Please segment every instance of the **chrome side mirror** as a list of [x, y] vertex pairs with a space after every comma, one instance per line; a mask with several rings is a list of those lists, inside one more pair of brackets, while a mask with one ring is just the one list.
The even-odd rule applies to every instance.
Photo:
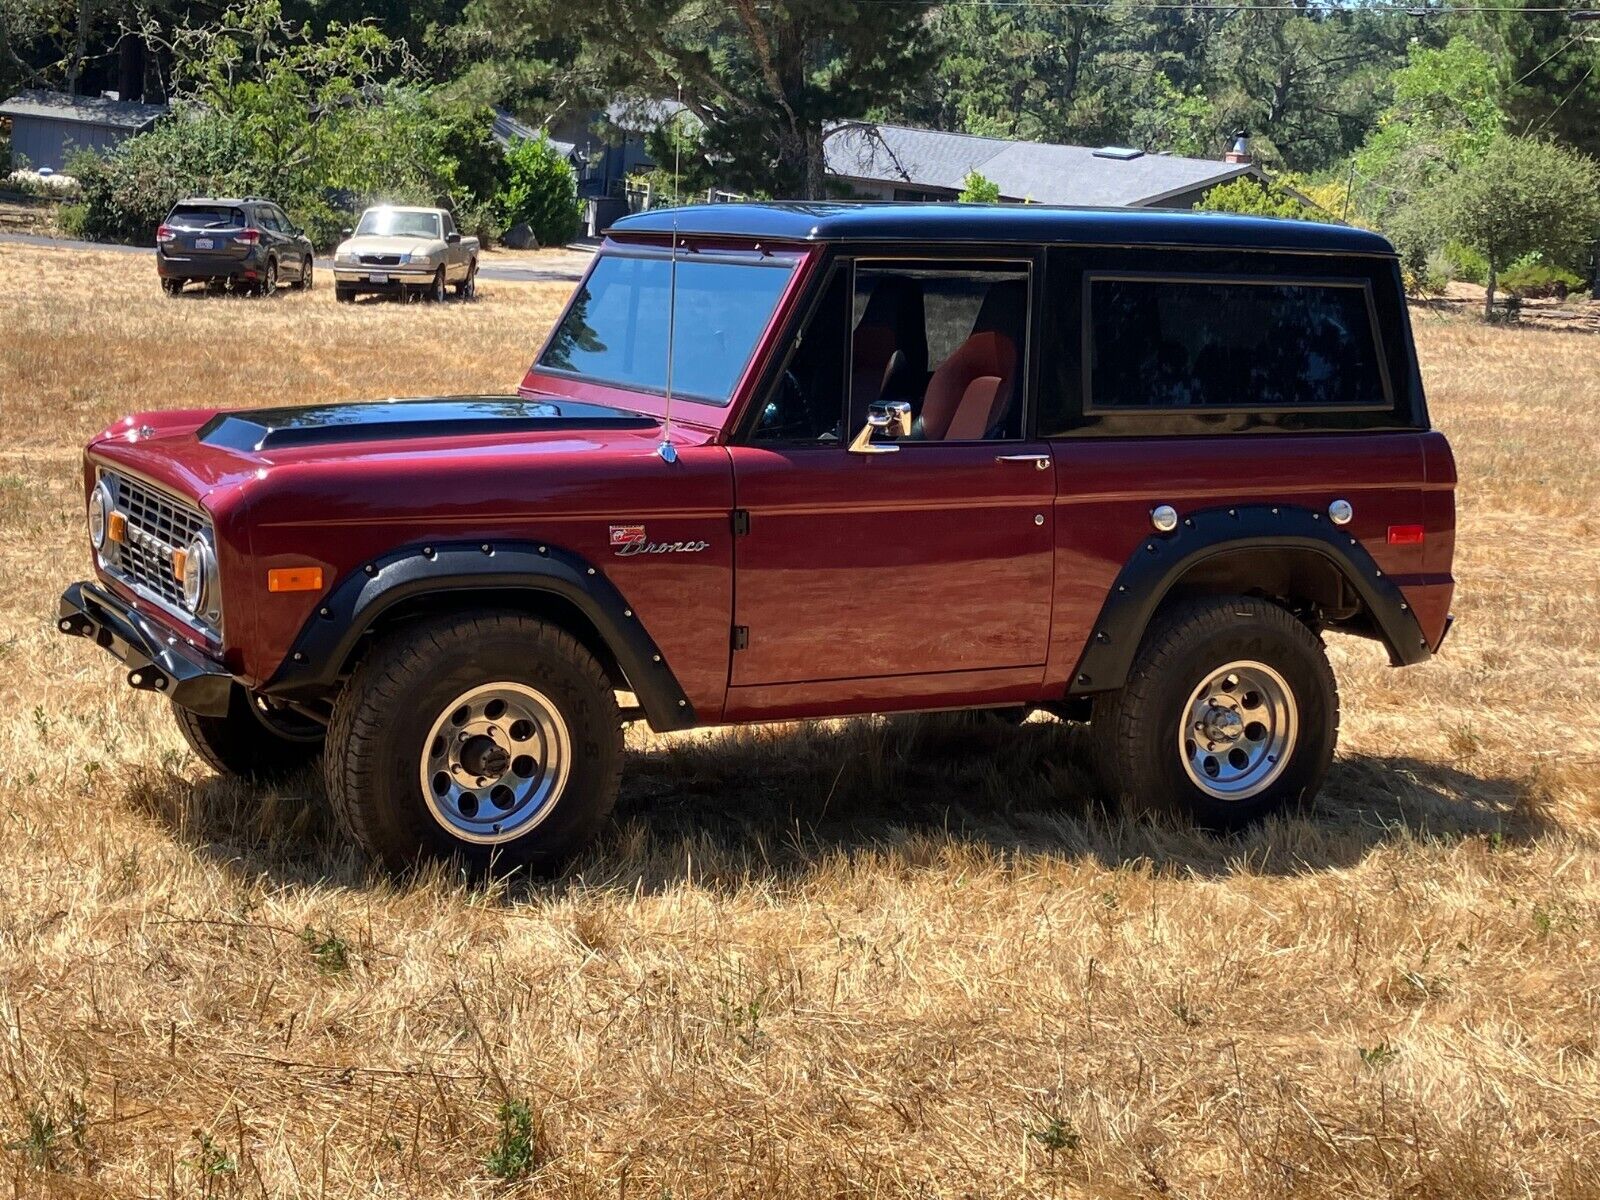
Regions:
[[893, 444], [874, 443], [872, 439], [874, 431], [883, 430], [886, 438], [893, 439], [909, 437], [912, 427], [912, 416], [911, 405], [905, 401], [879, 401], [869, 404], [866, 423], [847, 448], [850, 453], [875, 454], [895, 452], [900, 448]]

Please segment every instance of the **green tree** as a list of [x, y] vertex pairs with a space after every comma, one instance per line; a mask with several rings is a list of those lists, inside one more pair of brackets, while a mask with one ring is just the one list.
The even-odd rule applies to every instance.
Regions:
[[1460, 35], [1441, 48], [1414, 47], [1404, 67], [1392, 74], [1390, 101], [1377, 116], [1376, 125], [1352, 160], [1361, 208], [1380, 223], [1386, 223], [1398, 208], [1415, 199], [1426, 204], [1428, 187], [1453, 172], [1480, 160], [1502, 130], [1503, 115], [1496, 98], [1494, 64], [1481, 47]]
[[825, 143], [831, 131], [892, 104], [929, 71], [937, 55], [927, 16], [934, 0], [763, 0], [734, 0], [710, 7], [695, 0], [599, 0], [587, 5], [563, 5], [551, 0], [492, 0], [494, 14], [513, 43], [535, 28], [578, 38], [584, 50], [573, 72], [575, 90], [613, 90], [644, 98], [678, 97], [701, 124], [704, 153], [721, 165], [724, 183], [737, 190], [811, 199], [826, 196]]
[[1510, 0], [1476, 13], [1475, 32], [1493, 59], [1498, 99], [1510, 131], [1531, 136], [1544, 136], [1593, 156], [1600, 153], [1600, 45], [1594, 41], [1594, 25], [1572, 23], [1565, 11], [1534, 11], [1553, 7], [1545, 0]]
[[565, 245], [576, 236], [580, 223], [576, 175], [571, 165], [542, 130], [537, 138], [516, 141], [505, 155], [507, 179], [496, 199], [499, 217], [507, 227], [526, 221], [540, 245]]
[[975, 170], [970, 170], [963, 180], [963, 188], [958, 197], [961, 202], [993, 204], [1000, 202], [1001, 196], [999, 185]]
[[1456, 173], [1438, 190], [1436, 203], [1441, 220], [1464, 245], [1482, 254], [1488, 264], [1485, 317], [1491, 320], [1498, 276], [1518, 259], [1538, 253], [1558, 266], [1576, 261], [1600, 233], [1600, 168], [1591, 158], [1544, 140], [1504, 136], [1496, 139], [1477, 163]]

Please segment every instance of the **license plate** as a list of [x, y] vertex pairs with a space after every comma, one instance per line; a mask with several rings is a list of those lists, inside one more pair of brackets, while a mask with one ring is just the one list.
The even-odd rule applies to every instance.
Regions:
[[389, 281], [389, 277], [387, 273], [371, 273], [369, 277], [371, 282], [377, 284], [385, 284]]
[[195, 249], [209, 250], [214, 248], [214, 240], [210, 238], [195, 238]]

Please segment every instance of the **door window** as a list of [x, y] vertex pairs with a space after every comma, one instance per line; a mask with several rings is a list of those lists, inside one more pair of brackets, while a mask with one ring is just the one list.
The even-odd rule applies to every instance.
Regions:
[[846, 365], [850, 323], [850, 271], [847, 265], [834, 268], [816, 307], [812, 310], [769, 397], [757, 415], [751, 439], [757, 442], [836, 444], [841, 440], [846, 390]]
[[879, 401], [904, 401], [912, 406], [912, 441], [978, 441], [1016, 439], [1022, 437], [1027, 355], [1029, 273], [1021, 264], [938, 266], [860, 263], [856, 267], [852, 311], [849, 429], [864, 425], [870, 404]]

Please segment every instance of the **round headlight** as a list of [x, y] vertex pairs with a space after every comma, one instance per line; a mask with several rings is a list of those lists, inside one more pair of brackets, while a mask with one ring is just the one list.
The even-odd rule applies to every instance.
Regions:
[[90, 495], [88, 505], [88, 521], [92, 544], [97, 551], [104, 547], [108, 531], [109, 519], [114, 503], [110, 485], [103, 479], [97, 482]]
[[182, 583], [184, 604], [193, 614], [200, 615], [204, 613], [212, 591], [215, 560], [209, 541], [203, 536], [197, 536], [190, 542], [185, 551], [184, 572]]

